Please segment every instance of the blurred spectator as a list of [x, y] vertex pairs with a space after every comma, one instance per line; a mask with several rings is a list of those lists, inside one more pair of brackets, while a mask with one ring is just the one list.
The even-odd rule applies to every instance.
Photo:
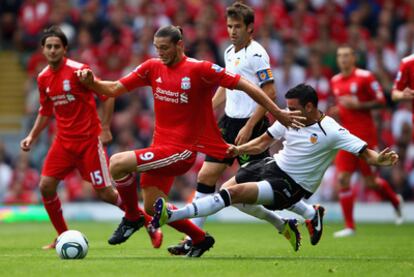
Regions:
[[13, 49], [12, 44], [14, 36], [16, 30], [15, 26], [17, 25], [17, 15], [20, 9], [21, 3], [22, 5], [22, 0], [4, 0], [0, 2], [0, 49]]
[[9, 185], [11, 181], [12, 173], [12, 167], [11, 169], [9, 158], [6, 152], [5, 146], [3, 142], [0, 139], [0, 203], [2, 203], [6, 192]]
[[19, 156], [14, 165], [14, 168], [11, 180], [4, 201], [5, 204], [32, 204], [38, 202], [38, 195], [37, 191], [38, 185], [40, 178], [38, 171], [31, 167], [29, 160], [29, 154], [25, 152], [21, 152]]
[[[301, 66], [297, 65], [294, 60], [295, 59], [293, 49], [288, 48], [286, 46], [285, 51], [283, 56], [283, 60], [281, 65], [273, 69], [277, 94], [277, 98], [276, 100], [277, 104], [281, 107], [286, 107], [286, 101], [284, 96], [289, 89], [294, 86], [304, 82], [305, 80], [305, 69]], [[291, 46], [292, 48], [295, 46]]]

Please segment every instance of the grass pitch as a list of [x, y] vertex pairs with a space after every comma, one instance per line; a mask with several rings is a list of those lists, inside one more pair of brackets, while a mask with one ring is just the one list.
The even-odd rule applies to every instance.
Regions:
[[181, 234], [168, 227], [164, 228], [164, 243], [160, 249], [152, 249], [148, 236], [144, 230], [138, 232], [127, 242], [118, 246], [109, 246], [106, 241], [118, 223], [99, 223], [71, 222], [69, 226], [84, 233], [88, 237], [90, 244], [88, 256], [83, 260], [60, 260], [54, 250], [45, 252], [39, 248], [52, 240], [54, 234], [50, 223], [28, 223], [0, 224], [0, 276], [147, 276], [284, 276], [414, 276], [414, 224], [398, 226], [381, 224], [358, 224], [357, 236], [335, 240], [332, 236], [333, 232], [341, 228], [339, 224], [326, 224], [321, 242], [316, 246], [310, 245], [308, 234], [304, 226], [299, 227], [302, 233], [302, 246], [298, 253], [293, 252], [289, 243], [268, 224], [238, 224], [208, 223], [205, 228], [217, 239], [213, 249], [206, 253], [199, 259], [190, 259], [170, 256], [166, 250], [167, 246], [176, 243], [182, 238]]

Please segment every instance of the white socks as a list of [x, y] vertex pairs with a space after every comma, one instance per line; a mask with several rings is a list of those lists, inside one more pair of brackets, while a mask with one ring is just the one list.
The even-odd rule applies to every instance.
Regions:
[[168, 221], [171, 222], [183, 219], [190, 218], [207, 216], [215, 213], [219, 211], [225, 207], [230, 205], [230, 197], [228, 191], [224, 189], [218, 193], [196, 200], [192, 203], [187, 205], [180, 209], [171, 211], [172, 213]]
[[234, 207], [245, 213], [260, 219], [268, 221], [271, 224], [276, 227], [276, 229], [280, 232], [282, 232], [285, 222], [283, 219], [274, 212], [265, 208], [265, 207], [261, 205], [251, 204], [233, 204]]
[[299, 201], [287, 209], [295, 213], [300, 215], [305, 219], [312, 219], [315, 215], [315, 210], [312, 205], [307, 204], [307, 203], [302, 200]]

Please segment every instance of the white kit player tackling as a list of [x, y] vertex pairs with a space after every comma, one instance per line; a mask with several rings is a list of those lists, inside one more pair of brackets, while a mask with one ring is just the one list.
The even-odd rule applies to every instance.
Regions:
[[[278, 230], [283, 233], [283, 225], [286, 221], [270, 211], [285, 209], [294, 205], [302, 206], [302, 213], [305, 218], [307, 213], [312, 212], [312, 207], [306, 207], [301, 198], [311, 196], [318, 188], [323, 175], [337, 153], [341, 149], [347, 151], [365, 160], [369, 165], [386, 166], [394, 165], [398, 160], [398, 155], [393, 151], [386, 149], [379, 153], [367, 148], [367, 143], [350, 133], [333, 119], [325, 115], [317, 109], [318, 98], [315, 90], [310, 86], [302, 84], [289, 90], [286, 94], [288, 107], [291, 111], [298, 110], [306, 117], [306, 126], [300, 129], [286, 128], [277, 122], [271, 126], [265, 134], [258, 138], [240, 146], [233, 146], [229, 150], [234, 156], [243, 153], [254, 154], [269, 146], [275, 140], [285, 138], [283, 150], [272, 157], [250, 163], [240, 168], [235, 177], [226, 182], [218, 193], [195, 201], [178, 210], [171, 210], [167, 208], [163, 199], [158, 199], [155, 204], [155, 214], [152, 223], [158, 226], [180, 219], [211, 215], [230, 205], [240, 204], [250, 210], [255, 217], [262, 213], [263, 218], [273, 223]], [[319, 240], [322, 233], [322, 221], [320, 216], [316, 216], [312, 222], [311, 243], [316, 244]], [[298, 240], [290, 240], [292, 246], [300, 240], [300, 235]], [[273, 216], [271, 221], [269, 215]]]

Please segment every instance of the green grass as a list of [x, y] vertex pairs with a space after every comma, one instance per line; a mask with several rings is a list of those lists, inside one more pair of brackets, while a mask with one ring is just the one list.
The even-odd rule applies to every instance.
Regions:
[[50, 223], [30, 223], [0, 224], [0, 276], [174, 276], [305, 276], [414, 276], [414, 224], [398, 226], [379, 224], [358, 224], [358, 233], [355, 237], [333, 240], [332, 233], [340, 228], [340, 225], [330, 224], [325, 225], [324, 235], [318, 246], [311, 246], [307, 232], [302, 225], [301, 229], [303, 238], [301, 249], [296, 253], [291, 250], [288, 241], [276, 233], [269, 224], [234, 224], [208, 223], [206, 229], [217, 239], [214, 248], [199, 259], [191, 259], [169, 256], [165, 247], [181, 240], [181, 234], [168, 227], [164, 228], [164, 243], [161, 249], [155, 250], [151, 248], [146, 231], [137, 232], [125, 245], [111, 246], [105, 242], [116, 226], [116, 223], [95, 223], [71, 222], [70, 227], [81, 231], [88, 237], [90, 244], [88, 256], [83, 260], [60, 260], [54, 251], [44, 251], [39, 248], [50, 241], [54, 235]]

